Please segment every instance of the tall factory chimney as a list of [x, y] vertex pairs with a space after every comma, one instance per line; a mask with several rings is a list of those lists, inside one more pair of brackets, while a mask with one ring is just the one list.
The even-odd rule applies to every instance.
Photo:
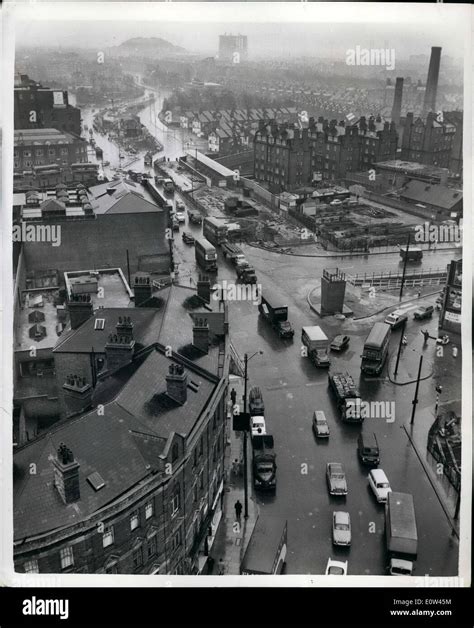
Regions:
[[441, 53], [442, 47], [433, 47], [432, 46], [425, 94], [423, 108], [423, 118], [431, 111], [436, 112], [436, 99], [438, 83], [440, 64]]
[[397, 77], [396, 80], [395, 90], [391, 116], [391, 120], [398, 126], [400, 121], [402, 101], [403, 89], [404, 79], [401, 77]]

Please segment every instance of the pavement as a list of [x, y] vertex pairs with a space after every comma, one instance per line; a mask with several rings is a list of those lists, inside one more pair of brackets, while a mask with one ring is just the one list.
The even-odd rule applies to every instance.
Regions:
[[[214, 560], [213, 575], [218, 574], [219, 562], [222, 557], [224, 565], [224, 575], [239, 575], [241, 561], [255, 525], [258, 514], [258, 507], [252, 496], [250, 461], [250, 446], [248, 452], [249, 471], [248, 476], [249, 487], [248, 512], [248, 518], [244, 519], [244, 510], [241, 515], [241, 522], [237, 521], [234, 506], [238, 499], [244, 506], [244, 487], [243, 472], [237, 474], [232, 471], [232, 462], [238, 459], [243, 465], [243, 433], [232, 431], [232, 405], [229, 397], [228, 404], [228, 427], [227, 431], [228, 437], [225, 459], [227, 479], [225, 483], [223, 515], [210, 554]], [[243, 399], [244, 382], [243, 378], [231, 375], [229, 379], [229, 392], [234, 388], [237, 394], [237, 403]]]

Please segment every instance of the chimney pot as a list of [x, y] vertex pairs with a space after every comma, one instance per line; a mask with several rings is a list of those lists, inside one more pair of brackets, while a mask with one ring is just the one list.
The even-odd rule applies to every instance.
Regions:
[[181, 405], [185, 403], [187, 399], [187, 374], [185, 373], [183, 365], [173, 363], [169, 365], [169, 371], [166, 376], [167, 390], [167, 395]]

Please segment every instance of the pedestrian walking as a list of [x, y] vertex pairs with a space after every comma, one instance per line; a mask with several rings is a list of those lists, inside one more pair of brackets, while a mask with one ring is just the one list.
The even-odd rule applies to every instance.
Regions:
[[234, 459], [233, 463], [232, 464], [232, 471], [234, 475], [238, 475], [239, 473], [239, 464], [238, 459]]
[[419, 291], [417, 296], [418, 298], [418, 300], [421, 296], [421, 291]]
[[236, 520], [240, 522], [242, 510], [242, 505], [240, 501], [238, 499], [234, 506], [236, 514]]
[[218, 568], [218, 575], [224, 575], [225, 571], [225, 566], [222, 558], [219, 559]]
[[232, 388], [230, 395], [233, 407], [236, 403], [236, 392], [234, 388]]

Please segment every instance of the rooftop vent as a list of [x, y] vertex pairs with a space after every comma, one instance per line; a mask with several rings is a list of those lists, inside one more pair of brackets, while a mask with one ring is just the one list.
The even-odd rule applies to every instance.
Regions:
[[45, 321], [45, 315], [44, 313], [37, 310], [35, 310], [28, 315], [28, 322], [33, 323], [37, 323]]
[[43, 325], [35, 324], [30, 328], [29, 333], [29, 337], [34, 340], [39, 342], [40, 341], [45, 338], [47, 334], [46, 329]]
[[87, 480], [96, 492], [98, 491], [105, 486], [105, 482], [101, 476], [98, 472], [93, 472], [92, 474], [87, 477]]

